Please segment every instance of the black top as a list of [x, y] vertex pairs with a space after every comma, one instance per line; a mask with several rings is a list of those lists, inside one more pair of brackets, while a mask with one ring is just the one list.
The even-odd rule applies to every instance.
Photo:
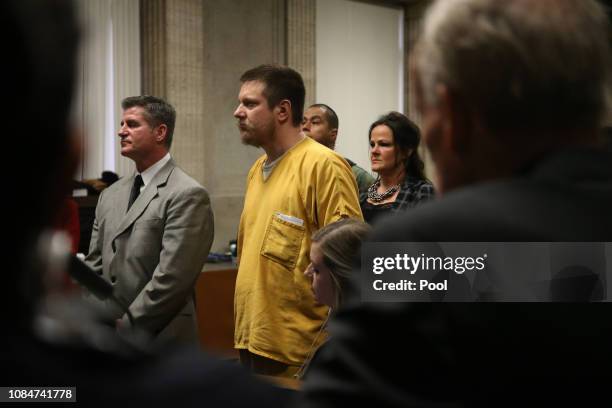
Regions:
[[[601, 399], [609, 400], [607, 367], [612, 364], [612, 304], [607, 302], [589, 304], [563, 303], [421, 303], [361, 302], [358, 293], [346, 301], [330, 323], [330, 340], [313, 361], [303, 389], [300, 407], [368, 406], [385, 407], [417, 406], [421, 407], [560, 406], [591, 406]], [[556, 154], [538, 162], [526, 172], [509, 179], [489, 182], [458, 189], [427, 205], [382, 221], [370, 239], [375, 242], [510, 242], [612, 242], [612, 156], [601, 152], [574, 150]]]
[[9, 386], [22, 387], [27, 386], [76, 387], [76, 406], [99, 407], [117, 407], [131, 404], [135, 407], [255, 407], [282, 407], [289, 403], [292, 393], [267, 384], [252, 376], [237, 364], [206, 355], [193, 347], [170, 344], [164, 345], [147, 343], [143, 338], [126, 333], [118, 335], [115, 329], [102, 325], [86, 314], [87, 308], [79, 302], [62, 305], [54, 305], [53, 309], [59, 308], [58, 316], [45, 315], [36, 329], [19, 327], [5, 327], [0, 342], [0, 383]]
[[392, 214], [395, 202], [391, 202], [377, 205], [370, 203], [367, 200], [360, 202], [361, 208], [364, 219], [368, 224], [372, 225], [376, 220], [380, 220], [384, 216]]
[[429, 181], [419, 179], [412, 177], [405, 177], [395, 201], [378, 205], [367, 202], [367, 193], [360, 194], [360, 204], [364, 219], [368, 224], [372, 224], [378, 221], [385, 216], [406, 210], [413, 207], [434, 197], [434, 191], [433, 186]]

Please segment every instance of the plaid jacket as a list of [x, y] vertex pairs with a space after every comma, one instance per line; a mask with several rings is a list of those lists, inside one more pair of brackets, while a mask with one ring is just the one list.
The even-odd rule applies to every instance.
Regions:
[[[419, 179], [412, 177], [406, 177], [394, 202], [386, 204], [382, 204], [392, 212], [397, 212], [404, 211], [417, 205], [422, 202], [432, 199], [435, 195], [433, 186], [429, 181]], [[360, 195], [360, 203], [362, 211], [367, 204], [369, 206], [373, 204], [367, 203], [367, 192]]]

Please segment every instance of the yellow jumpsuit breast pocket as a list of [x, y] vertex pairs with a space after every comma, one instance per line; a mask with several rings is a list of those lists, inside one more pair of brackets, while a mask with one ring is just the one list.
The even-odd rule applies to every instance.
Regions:
[[269, 259], [282, 265], [290, 270], [294, 269], [300, 253], [301, 247], [305, 232], [305, 228], [301, 219], [279, 213], [275, 213], [271, 218], [266, 231], [261, 251], [261, 255]]

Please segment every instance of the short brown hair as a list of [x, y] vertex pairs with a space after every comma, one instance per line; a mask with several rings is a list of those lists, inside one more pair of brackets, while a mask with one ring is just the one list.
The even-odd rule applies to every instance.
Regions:
[[270, 108], [277, 106], [283, 100], [289, 100], [291, 104], [292, 122], [293, 126], [299, 126], [302, 120], [305, 97], [305, 88], [303, 80], [300, 74], [296, 71], [288, 67], [274, 64], [264, 64], [251, 69], [245, 72], [240, 78], [241, 83], [252, 81], [262, 81], [265, 85], [264, 94]]

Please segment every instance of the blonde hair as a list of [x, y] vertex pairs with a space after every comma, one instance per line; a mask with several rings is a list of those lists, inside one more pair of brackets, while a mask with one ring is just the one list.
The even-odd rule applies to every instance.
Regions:
[[327, 225], [313, 234], [312, 241], [317, 243], [322, 254], [323, 261], [330, 271], [330, 273], [335, 290], [334, 309], [341, 305], [343, 298], [343, 293], [352, 271], [359, 263], [362, 242], [371, 229], [369, 225], [359, 220], [347, 218]]

